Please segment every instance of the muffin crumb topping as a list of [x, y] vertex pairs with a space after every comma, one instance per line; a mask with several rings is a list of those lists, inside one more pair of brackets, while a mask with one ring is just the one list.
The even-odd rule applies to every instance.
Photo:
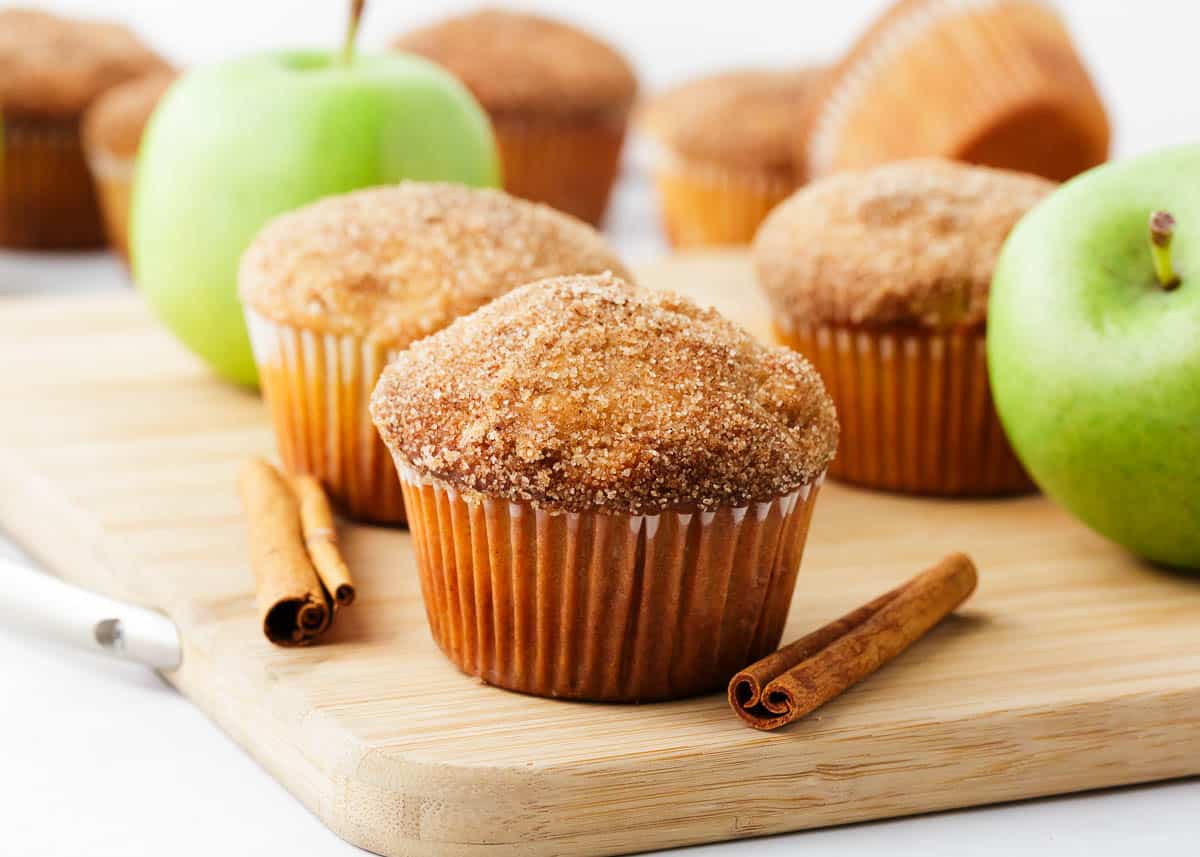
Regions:
[[0, 108], [14, 114], [60, 118], [76, 115], [95, 97], [117, 83], [157, 70], [166, 70], [167, 64], [125, 27], [110, 21], [66, 18], [31, 9], [0, 9]]
[[373, 419], [399, 464], [469, 491], [566, 511], [599, 510], [637, 514], [743, 505], [784, 495], [819, 478], [834, 455], [839, 431], [833, 406], [814, 367], [793, 351], [763, 346], [719, 314], [671, 293], [640, 291], [612, 275], [558, 277], [523, 286], [403, 352], [383, 374], [372, 399]]
[[499, 191], [474, 189], [454, 184], [407, 182], [327, 198], [276, 218], [261, 231], [242, 258], [239, 275], [240, 296], [247, 306], [269, 319], [334, 334], [359, 336], [397, 348], [429, 334], [496, 297], [531, 280], [572, 273], [624, 272], [624, 268], [603, 237], [586, 223], [547, 207], [515, 198]]
[[758, 276], [781, 323], [797, 326], [826, 322], [848, 324], [909, 324], [937, 328], [984, 324], [993, 268], [1005, 239], [1020, 218], [1055, 187], [1054, 183], [1036, 176], [933, 159], [921, 159], [891, 164], [868, 171], [837, 174], [806, 186], [774, 210], [756, 235], [753, 253]]
[[537, 15], [497, 9], [485, 9], [470, 14], [449, 18], [406, 34], [395, 41], [392, 47], [417, 54], [439, 64], [462, 81], [490, 113], [522, 113], [529, 111], [569, 114], [625, 113], [631, 106], [637, 89], [635, 74], [625, 59], [609, 45], [570, 25]]

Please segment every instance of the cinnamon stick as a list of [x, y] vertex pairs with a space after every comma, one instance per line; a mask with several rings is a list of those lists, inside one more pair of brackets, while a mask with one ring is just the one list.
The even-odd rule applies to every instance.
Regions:
[[265, 635], [273, 643], [288, 646], [309, 644], [327, 628], [331, 620], [332, 611], [325, 591], [304, 545], [298, 503], [288, 482], [272, 465], [260, 459], [251, 459], [243, 466], [239, 480], [239, 490], [247, 522], [251, 564], [256, 580], [256, 599]]
[[971, 559], [957, 552], [903, 584], [842, 617], [784, 647], [735, 675], [728, 686], [729, 704], [742, 719], [756, 729], [771, 730], [794, 722], [832, 699], [904, 651], [962, 603], [975, 590], [978, 575]]
[[332, 509], [320, 481], [307, 473], [292, 477], [292, 483], [298, 503], [302, 534], [312, 564], [322, 584], [331, 596], [335, 610], [348, 605], [354, 601], [356, 593], [349, 569], [343, 558], [337, 543], [337, 534]]

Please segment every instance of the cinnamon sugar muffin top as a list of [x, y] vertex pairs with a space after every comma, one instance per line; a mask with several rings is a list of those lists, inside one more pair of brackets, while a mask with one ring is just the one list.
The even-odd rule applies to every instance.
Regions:
[[546, 206], [514, 198], [502, 192], [444, 183], [404, 182], [398, 185], [368, 189], [326, 198], [274, 219], [258, 234], [241, 259], [238, 285], [243, 303], [268, 319], [328, 333], [356, 335], [387, 346], [404, 346], [449, 324], [452, 320], [528, 281], [562, 274], [624, 272], [623, 266], [600, 234], [585, 223]]
[[554, 510], [652, 514], [668, 509], [710, 509], [776, 498], [814, 481], [823, 473], [835, 453], [838, 429], [834, 407], [813, 367], [794, 351], [764, 346], [713, 310], [667, 292], [643, 292], [608, 274], [556, 278], [525, 285], [401, 353], [382, 375], [371, 401], [372, 418], [400, 466], [443, 480], [466, 492], [527, 502]]
[[166, 67], [165, 61], [146, 46], [127, 28], [109, 21], [69, 19], [30, 9], [0, 9], [0, 109], [25, 115], [61, 118], [77, 115], [97, 95], [118, 83]]
[[792, 173], [799, 126], [808, 103], [824, 72], [816, 67], [786, 70], [748, 69], [728, 71], [682, 84], [650, 99], [640, 110], [639, 125], [683, 157], [737, 165], [749, 168]]
[[145, 126], [162, 96], [176, 77], [172, 72], [160, 71], [117, 85], [101, 95], [85, 112], [82, 131], [85, 142], [90, 149], [97, 149], [117, 158], [132, 158], [136, 156]]
[[796, 326], [808, 323], [875, 324], [908, 324], [940, 329], [984, 324], [993, 268], [1004, 241], [1020, 217], [1055, 188], [1055, 183], [1030, 175], [933, 159], [921, 159], [890, 164], [869, 171], [838, 174], [807, 185], [775, 209], [760, 228], [752, 250], [758, 276], [780, 324]]
[[570, 25], [541, 16], [498, 9], [489, 9], [450, 18], [406, 34], [393, 42], [393, 47], [420, 55], [437, 63], [461, 80], [489, 113], [552, 113], [565, 114], [624, 113], [632, 104], [636, 91], [636, 76], [628, 63], [613, 47]]

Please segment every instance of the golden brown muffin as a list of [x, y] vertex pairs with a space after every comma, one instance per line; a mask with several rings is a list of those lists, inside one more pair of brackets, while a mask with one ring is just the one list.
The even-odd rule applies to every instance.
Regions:
[[[433, 635], [460, 669], [503, 687], [541, 695], [604, 700], [664, 699], [703, 692], [722, 685], [737, 668], [775, 648], [782, 631], [818, 486], [836, 448], [838, 429], [833, 407], [814, 369], [795, 352], [765, 347], [713, 311], [671, 294], [641, 292], [612, 275], [560, 277], [526, 285], [409, 348], [384, 372], [372, 398], [372, 416], [401, 473]], [[447, 544], [457, 559], [447, 564]]]
[[674, 247], [748, 244], [768, 212], [801, 184], [804, 178], [796, 169], [794, 157], [801, 120], [824, 71], [813, 68], [787, 70], [734, 70], [688, 82], [653, 97], [639, 111], [638, 126], [658, 144], [658, 161], [654, 170], [666, 232]]
[[914, 157], [935, 156], [1033, 173], [1061, 181], [1107, 160], [1111, 133], [1105, 109], [1059, 15], [1047, 4], [1034, 0], [900, 0], [875, 22], [833, 70], [807, 114], [798, 160], [812, 177]]
[[0, 168], [0, 245], [23, 248], [58, 248], [95, 246], [103, 243], [103, 225], [82, 149], [79, 127], [83, 110], [102, 92], [119, 83], [167, 66], [162, 60], [125, 28], [110, 22], [66, 19], [33, 10], [0, 9], [0, 112], [3, 116], [3, 164]]
[[404, 521], [403, 503], [394, 469], [368, 418], [367, 399], [384, 365], [399, 350], [529, 280], [567, 273], [625, 271], [618, 259], [594, 228], [548, 207], [513, 198], [499, 191], [470, 189], [460, 185], [409, 182], [327, 198], [272, 220], [257, 236], [240, 262], [239, 285], [264, 392], [273, 416], [281, 457], [288, 469], [318, 475], [345, 511], [358, 518], [394, 524]]
[[445, 20], [403, 35], [392, 46], [427, 58], [446, 68], [466, 85], [489, 114], [497, 139], [507, 192], [547, 204], [597, 225], [603, 218], [610, 192], [616, 178], [627, 120], [637, 90], [636, 78], [628, 62], [611, 46], [570, 25], [536, 15], [491, 9]]
[[115, 86], [96, 99], [84, 114], [82, 132], [85, 152], [98, 195], [110, 244], [128, 264], [128, 234], [130, 199], [137, 154], [144, 128], [159, 101], [176, 77], [172, 72], [160, 71]]
[[763, 225], [752, 248], [758, 276], [771, 305], [778, 338], [810, 358], [820, 370], [843, 418], [843, 449], [830, 474], [866, 486], [917, 493], [956, 495], [985, 495], [1024, 492], [1032, 487], [1007, 443], [991, 403], [985, 360], [986, 307], [992, 272], [1002, 244], [1017, 221], [1055, 186], [1035, 176], [935, 160], [915, 160], [818, 180], [778, 207]]

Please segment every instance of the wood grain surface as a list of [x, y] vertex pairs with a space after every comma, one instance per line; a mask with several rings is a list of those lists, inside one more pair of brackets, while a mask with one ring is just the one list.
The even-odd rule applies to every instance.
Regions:
[[[186, 640], [183, 667], [167, 677], [342, 838], [389, 855], [575, 855], [618, 854], [1200, 773], [1200, 581], [1145, 566], [1076, 524], [1042, 498], [964, 503], [910, 499], [827, 485], [820, 497], [786, 635], [790, 639], [862, 603], [955, 549], [971, 553], [980, 568], [980, 590], [965, 608], [891, 665], [805, 720], [772, 735], [751, 731], [730, 712], [722, 695], [644, 707], [552, 702], [490, 688], [459, 674], [433, 646], [425, 624], [407, 533], [347, 525], [342, 536], [359, 585], [359, 600], [341, 615], [326, 645], [287, 651], [267, 645], [259, 630], [234, 484], [238, 463], [249, 454], [271, 452], [271, 435], [258, 397], [220, 384], [154, 324], [133, 294], [0, 302], [0, 526], [64, 578], [167, 610]], [[709, 254], [673, 260], [642, 270], [642, 283], [685, 291], [763, 334], [766, 314], [742, 256]]]

